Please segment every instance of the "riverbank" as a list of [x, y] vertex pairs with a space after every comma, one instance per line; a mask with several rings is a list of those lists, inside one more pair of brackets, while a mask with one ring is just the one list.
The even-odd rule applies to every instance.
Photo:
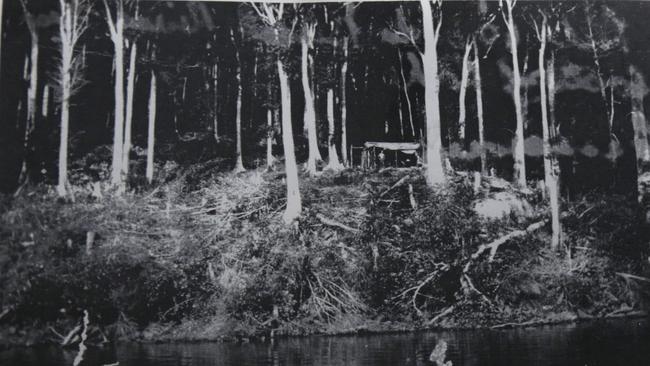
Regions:
[[[280, 219], [284, 203], [283, 174], [253, 170], [242, 174], [223, 173], [222, 162], [214, 161], [183, 170], [169, 169], [160, 176], [158, 185], [117, 196], [100, 184], [76, 185], [71, 201], [59, 201], [50, 188], [42, 186], [22, 191], [18, 196], [3, 198], [0, 222], [2, 286], [2, 313], [0, 332], [3, 346], [63, 341], [79, 323], [84, 309], [90, 313], [91, 338], [95, 344], [110, 340], [173, 341], [232, 340], [287, 335], [330, 334], [416, 330], [426, 328], [467, 328], [552, 323], [625, 315], [647, 309], [648, 287], [643, 280], [649, 274], [647, 228], [642, 227], [634, 203], [624, 197], [595, 193], [563, 204], [563, 250], [551, 251], [549, 234], [543, 224], [547, 210], [541, 192], [516, 190], [501, 179], [485, 177], [477, 187], [472, 176], [455, 173], [446, 187], [431, 192], [418, 169], [386, 169], [375, 173], [352, 170], [300, 178], [304, 209], [301, 220], [288, 228]], [[540, 228], [501, 244], [491, 253], [479, 252], [484, 245], [540, 222]]]

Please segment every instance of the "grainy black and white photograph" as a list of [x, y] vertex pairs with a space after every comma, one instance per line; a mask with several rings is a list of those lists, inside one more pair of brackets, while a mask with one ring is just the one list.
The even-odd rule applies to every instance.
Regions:
[[579, 366], [650, 366], [650, 124], [644, 110], [650, 110], [650, 0], [476, 0], [330, 1], [0, 0], [0, 365], [13, 366], [281, 366]]

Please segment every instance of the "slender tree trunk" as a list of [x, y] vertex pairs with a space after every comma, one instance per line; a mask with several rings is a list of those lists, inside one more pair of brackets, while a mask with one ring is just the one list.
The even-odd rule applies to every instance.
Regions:
[[442, 148], [440, 119], [438, 62], [437, 43], [441, 23], [441, 19], [438, 20], [437, 26], [434, 30], [433, 14], [429, 0], [421, 0], [423, 19], [423, 26], [425, 45], [425, 50], [422, 55], [425, 84], [425, 102], [427, 147], [426, 148], [427, 167], [426, 172], [427, 183], [431, 186], [438, 184], [444, 183], [446, 179], [444, 174], [442, 156], [441, 152]]
[[[523, 83], [521, 92], [522, 96], [522, 107], [523, 125], [524, 135], [529, 128], [529, 83], [527, 81]], [[530, 55], [526, 44], [526, 53], [524, 58], [522, 74], [526, 78], [528, 71]]]
[[309, 61], [308, 52], [309, 48], [308, 41], [304, 35], [301, 39], [301, 77], [304, 97], [305, 101], [304, 114], [304, 123], [308, 139], [308, 152], [307, 171], [312, 174], [316, 172], [317, 168], [317, 162], [322, 160], [318, 146], [314, 95], [310, 85], [309, 76]]
[[287, 188], [287, 203], [283, 218], [286, 223], [292, 222], [300, 215], [302, 208], [301, 197], [299, 189], [298, 170], [295, 155], [292, 126], [291, 109], [291, 98], [289, 82], [282, 62], [278, 57], [277, 65], [280, 82], [281, 103], [282, 113], [282, 133], [284, 150]]
[[330, 169], [336, 171], [341, 169], [342, 167], [339, 160], [336, 145], [335, 125], [334, 114], [334, 90], [329, 88], [327, 95], [327, 107], [328, 131], [328, 163], [326, 169]]
[[343, 61], [341, 69], [341, 94], [340, 98], [341, 110], [341, 152], [343, 165], [348, 165], [347, 140], [347, 89], [346, 91], [347, 84], [348, 62], [348, 37], [346, 36], [343, 41]]
[[272, 111], [270, 107], [267, 111], [267, 127], [266, 150], [266, 160], [268, 169], [272, 169], [273, 163], [274, 163], [274, 159], [272, 151], [273, 141], [273, 122]]
[[115, 84], [114, 93], [115, 104], [113, 144], [111, 183], [123, 190], [122, 170], [124, 127], [124, 37], [123, 33], [124, 27], [124, 17], [123, 0], [117, 0], [115, 23], [111, 20], [110, 11], [106, 1], [107, 18], [111, 32], [111, 37], [114, 47]]
[[148, 110], [149, 110], [148, 130], [147, 151], [146, 180], [150, 185], [153, 181], [154, 167], [154, 155], [155, 133], [156, 112], [157, 104], [157, 85], [155, 73], [152, 70], [150, 85]]
[[464, 151], [466, 144], [465, 138], [466, 122], [466, 93], [468, 84], [469, 74], [469, 58], [470, 52], [472, 48], [472, 42], [468, 39], [465, 46], [465, 50], [462, 62], [461, 81], [459, 95], [459, 111], [458, 130], [459, 142], [461, 145], [461, 147]]
[[634, 141], [637, 163], [637, 178], [638, 200], [644, 209], [646, 216], [646, 223], [650, 223], [650, 141], [648, 131], [650, 127], [645, 115], [644, 106], [644, 99], [647, 88], [644, 77], [641, 73], [634, 65], [629, 66], [630, 80], [630, 89], [632, 108], [631, 116], [634, 135]]
[[547, 41], [547, 22], [545, 17], [540, 32], [540, 47], [538, 55], [539, 59], [540, 89], [540, 99], [542, 121], [543, 155], [545, 182], [548, 194], [551, 211], [552, 236], [551, 247], [554, 251], [557, 249], [560, 243], [561, 230], [559, 204], [557, 177], [556, 173], [557, 163], [552, 161], [554, 160], [552, 154], [550, 140], [550, 132], [548, 115], [547, 86], [545, 63], [545, 56]]
[[218, 115], [218, 67], [217, 63], [213, 66], [213, 70], [214, 86], [213, 84], [214, 92], [214, 105], [213, 124], [213, 128], [215, 141], [219, 141]]
[[45, 84], [43, 88], [42, 98], [42, 102], [41, 111], [42, 117], [47, 118], [49, 114], [49, 97], [50, 93], [49, 90], [49, 85]]
[[231, 39], [235, 48], [235, 56], [237, 65], [236, 68], [237, 95], [236, 106], [236, 161], [234, 171], [237, 173], [245, 171], [243, 164], [242, 153], [242, 128], [241, 124], [242, 104], [242, 90], [241, 67], [241, 62], [238, 48], [237, 47], [234, 36], [234, 31], [231, 29]]
[[61, 113], [61, 126], [59, 151], [58, 180], [57, 191], [60, 196], [66, 196], [67, 176], [68, 136], [69, 134], [69, 100], [71, 95], [70, 91], [71, 87], [70, 73], [71, 63], [71, 51], [69, 55], [65, 55], [62, 59], [62, 90]]
[[547, 75], [548, 79], [547, 81], [548, 85], [549, 113], [550, 132], [550, 136], [553, 140], [559, 133], [558, 128], [556, 122], [555, 106], [556, 100], [556, 93], [555, 66], [555, 51], [550, 51], [550, 57], [547, 63]]
[[23, 2], [25, 17], [30, 32], [31, 40], [31, 49], [29, 63], [29, 85], [27, 95], [27, 115], [24, 132], [23, 147], [23, 156], [21, 170], [19, 178], [20, 185], [27, 180], [27, 159], [30, 143], [30, 139], [36, 123], [37, 107], [38, 73], [39, 45], [39, 38], [35, 22], [31, 14], [27, 10]]
[[59, 28], [59, 34], [61, 41], [61, 60], [60, 69], [61, 91], [61, 125], [59, 151], [57, 194], [62, 197], [66, 195], [67, 191], [67, 168], [69, 124], [69, 102], [72, 91], [72, 77], [74, 57], [74, 49], [79, 36], [78, 19], [78, 3], [74, 1], [70, 3], [60, 0], [61, 12]]
[[586, 20], [589, 39], [592, 53], [593, 61], [594, 65], [596, 69], [596, 74], [598, 82], [602, 100], [608, 115], [608, 122], [610, 119], [610, 111], [607, 105], [606, 85], [603, 77], [599, 54], [598, 49], [593, 31], [592, 21], [591, 16], [589, 13], [591, 6], [587, 6], [585, 9], [586, 13]]
[[514, 140], [514, 149], [513, 153], [514, 163], [514, 177], [517, 184], [521, 187], [526, 187], [526, 170], [525, 159], [524, 136], [524, 120], [522, 111], [521, 90], [521, 77], [519, 69], [519, 65], [517, 43], [517, 38], [513, 15], [514, 0], [505, 0], [506, 4], [506, 10], [507, 14], [503, 14], [506, 21], [506, 25], [508, 29], [510, 40], [510, 49], [512, 57], [513, 81], [513, 89], [512, 93], [515, 107], [516, 121], [516, 128]]
[[124, 134], [122, 167], [123, 173], [123, 180], [128, 179], [129, 167], [129, 159], [132, 142], [132, 129], [133, 109], [136, 68], [137, 45], [135, 39], [131, 45], [129, 67], [127, 78], [126, 103], [126, 113]]
[[409, 122], [411, 130], [412, 135], [414, 140], [416, 139], [416, 133], [413, 120], [413, 116], [411, 102], [410, 97], [408, 91], [408, 87], [404, 72], [403, 66], [402, 55], [400, 50], [398, 48], [398, 55], [400, 66], [400, 71], [402, 82], [403, 87], [403, 91], [406, 101], [409, 114]]
[[480, 66], [480, 60], [477, 42], [474, 38], [473, 44], [475, 61], [474, 62], [475, 69], [474, 72], [474, 84], [475, 88], [477, 112], [479, 141], [481, 168], [481, 174], [486, 176], [488, 172], [487, 165], [487, 154], [485, 144], [485, 134], [483, 108], [482, 85]]

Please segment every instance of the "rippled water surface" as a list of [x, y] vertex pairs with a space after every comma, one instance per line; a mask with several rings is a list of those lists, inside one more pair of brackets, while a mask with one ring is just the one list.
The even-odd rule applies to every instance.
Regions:
[[[474, 330], [353, 336], [317, 336], [281, 339], [272, 342], [257, 342], [240, 344], [208, 343], [178, 344], [148, 344], [126, 343], [89, 351], [86, 365], [100, 365], [118, 362], [120, 366], [174, 365], [193, 366], [205, 365], [248, 366], [284, 365], [296, 366], [321, 365], [388, 366], [411, 365], [431, 365], [427, 360], [437, 341], [443, 339], [449, 344], [448, 359], [452, 360], [454, 365], [492, 365], [496, 366], [519, 365], [605, 365], [650, 366], [650, 324], [647, 320], [629, 319], [604, 322], [501, 330]], [[71, 365], [75, 351], [63, 351], [55, 347], [19, 348], [0, 352], [0, 365]]]

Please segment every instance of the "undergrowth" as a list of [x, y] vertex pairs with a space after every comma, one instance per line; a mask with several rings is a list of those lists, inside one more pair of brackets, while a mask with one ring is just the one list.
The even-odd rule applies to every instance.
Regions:
[[367, 330], [408, 329], [426, 326], [478, 326], [568, 319], [566, 315], [585, 317], [613, 316], [647, 308], [648, 285], [624, 274], [648, 275], [648, 245], [634, 205], [622, 197], [593, 194], [577, 202], [565, 203], [563, 246], [559, 252], [550, 251], [546, 228], [502, 245], [491, 262], [481, 256], [465, 273], [464, 268], [478, 246], [543, 217], [547, 211], [541, 200], [530, 197], [535, 217], [486, 220], [472, 209], [474, 203], [488, 194], [487, 187], [476, 193], [466, 177], [454, 176], [446, 187], [434, 190], [428, 188], [419, 169], [386, 169], [379, 172], [345, 171], [300, 176], [304, 210], [299, 222], [286, 227], [280, 217], [286, 203], [283, 174], [258, 170], [235, 175], [224, 171], [224, 161], [214, 160], [183, 170], [173, 165], [162, 168], [155, 187], [142, 187], [119, 197], [102, 184], [81, 182], [72, 189], [72, 199], [60, 200], [46, 185], [24, 190], [15, 197], [2, 197], [0, 216], [0, 310], [5, 313], [0, 320], [3, 335], [26, 328], [45, 329], [52, 325], [53, 332], [39, 332], [40, 339], [58, 339], [54, 334], [71, 328], [85, 309], [91, 314], [91, 322], [110, 338], [171, 339], [203, 339], [272, 334], [336, 333]]

